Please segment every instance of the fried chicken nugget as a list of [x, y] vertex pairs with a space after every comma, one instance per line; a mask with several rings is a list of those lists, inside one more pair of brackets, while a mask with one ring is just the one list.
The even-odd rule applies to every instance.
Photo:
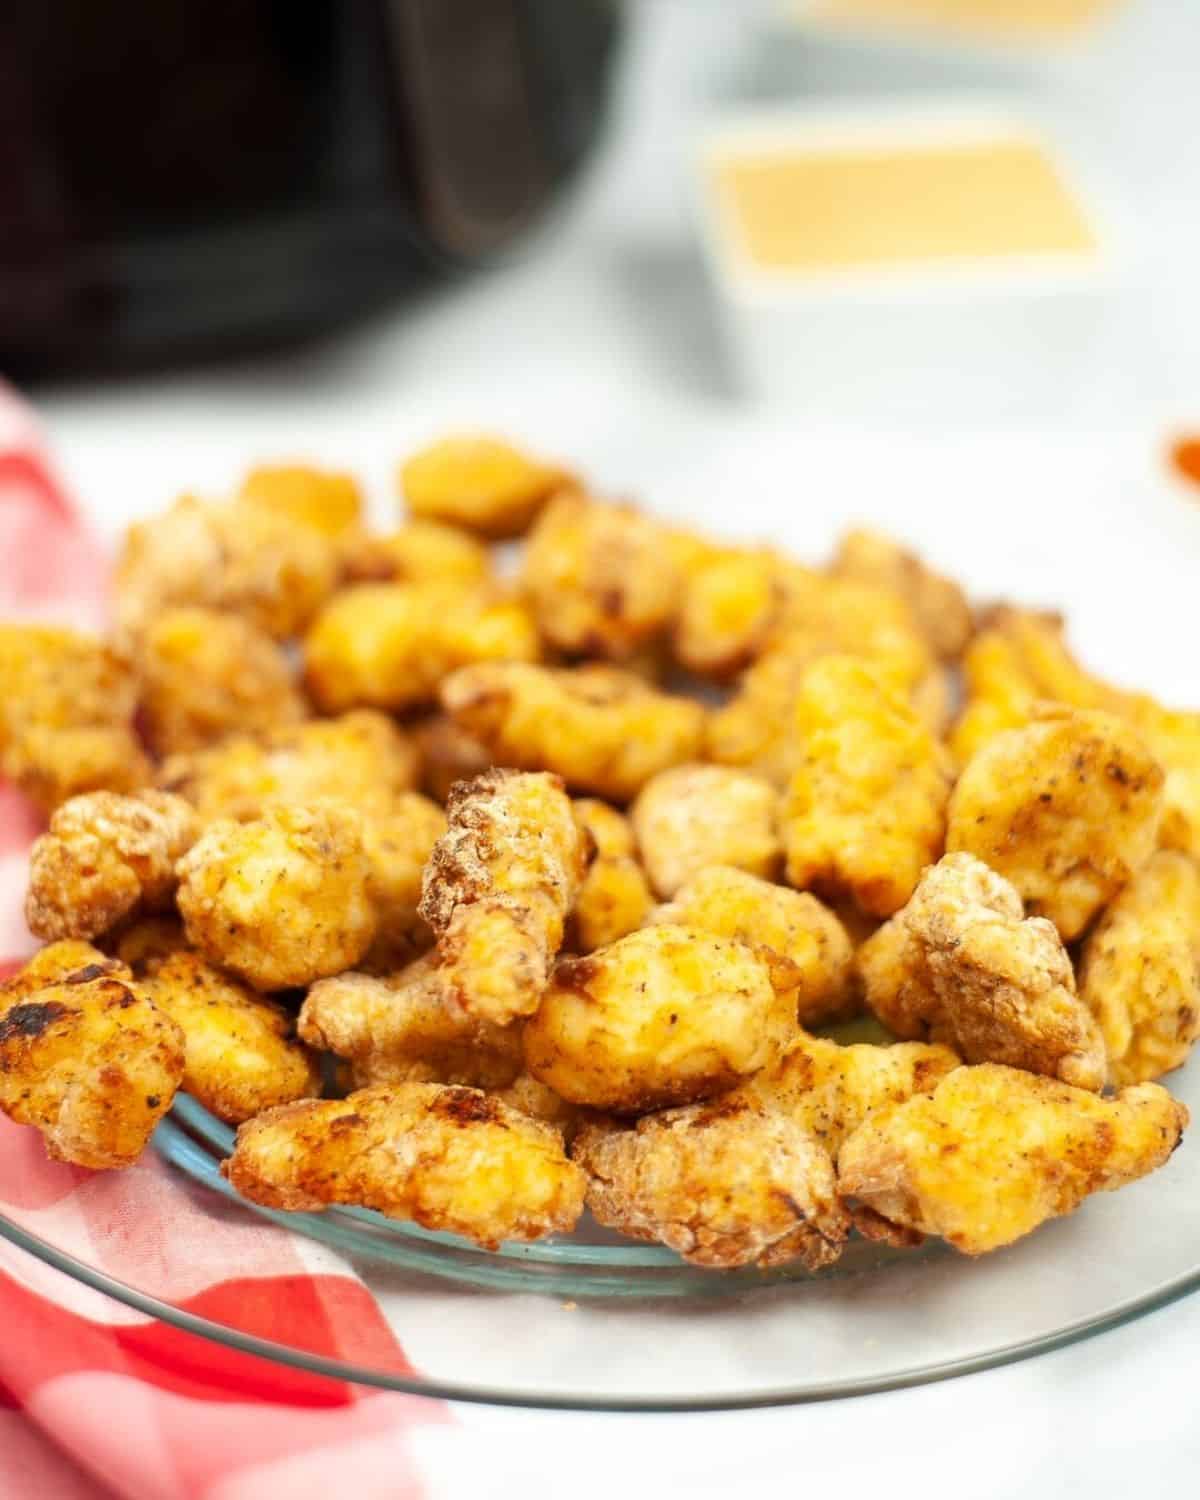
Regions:
[[418, 914], [424, 868], [446, 828], [446, 818], [441, 808], [418, 792], [399, 792], [390, 811], [381, 818], [363, 818], [363, 839], [370, 866], [368, 892], [379, 916], [379, 939], [390, 943], [427, 945], [430, 936]]
[[973, 631], [972, 613], [966, 595], [958, 584], [928, 567], [919, 556], [881, 532], [855, 528], [843, 534], [831, 566], [836, 576], [888, 590], [906, 600], [917, 625], [936, 655], [949, 661], [958, 658], [970, 639]]
[[367, 950], [375, 934], [378, 918], [369, 894], [370, 864], [364, 848], [359, 814], [336, 802], [307, 806], [277, 805], [266, 808], [261, 819], [240, 823], [229, 820], [212, 823], [179, 864], [178, 904], [189, 940], [209, 960], [233, 971], [261, 991], [298, 987], [353, 966]]
[[244, 505], [256, 505], [293, 524], [308, 527], [325, 536], [337, 538], [356, 530], [363, 521], [363, 496], [358, 482], [351, 474], [302, 464], [266, 464], [256, 466], [247, 473], [238, 491], [237, 500]]
[[138, 981], [141, 989], [158, 1008], [177, 1023], [184, 1036], [185, 1065], [181, 1086], [218, 1118], [237, 1125], [265, 1109], [320, 1094], [321, 1077], [318, 1059], [296, 1039], [293, 1018], [281, 1006], [245, 988], [189, 950], [180, 950], [166, 956]]
[[798, 1259], [814, 1271], [837, 1260], [849, 1231], [849, 1221], [838, 1200], [834, 1169], [828, 1156], [803, 1129], [785, 1117], [746, 1100], [722, 1099], [643, 1117], [630, 1127], [606, 1122], [584, 1125], [573, 1140], [572, 1156], [589, 1175], [587, 1204], [597, 1221], [634, 1238], [665, 1244], [693, 1264], [718, 1269], [748, 1265], [779, 1266]]
[[1110, 1080], [1120, 1086], [1152, 1080], [1181, 1065], [1200, 1034], [1200, 870], [1188, 855], [1166, 850], [1155, 853], [1109, 906], [1084, 943], [1079, 970], [1079, 994], [1098, 1019], [1108, 1053]]
[[1163, 795], [1163, 818], [1160, 830], [1161, 846], [1186, 852], [1194, 858], [1200, 858], [1200, 713], [1167, 708], [1143, 694], [1126, 699], [1122, 711], [1144, 740], [1166, 773]]
[[542, 636], [562, 652], [624, 660], [663, 633], [676, 612], [682, 577], [667, 539], [667, 530], [631, 505], [609, 504], [578, 492], [563, 491], [545, 507], [530, 534], [520, 577]]
[[851, 1015], [859, 1008], [860, 999], [853, 981], [851, 941], [841, 920], [812, 895], [776, 885], [739, 869], [716, 865], [702, 871], [676, 892], [674, 900], [654, 911], [651, 922], [688, 926], [750, 945], [768, 947], [796, 966], [797, 1018], [803, 1027]]
[[313, 1047], [327, 1050], [351, 1063], [356, 1085], [420, 1081], [462, 1084], [487, 1089], [501, 1089], [511, 1084], [524, 1066], [519, 1027], [501, 1027], [475, 1018], [453, 1002], [435, 956], [429, 953], [384, 979], [352, 972], [323, 979], [311, 987], [300, 1010], [298, 1034]]
[[0, 1106], [16, 1123], [32, 1126], [41, 1132], [50, 1158], [96, 1169], [128, 1166], [141, 1154], [161, 1116], [169, 1109], [184, 1072], [184, 1040], [179, 1027], [134, 986], [124, 966], [73, 940], [52, 945], [0, 989]]
[[673, 631], [673, 650], [681, 665], [698, 675], [723, 678], [747, 666], [761, 653], [776, 618], [780, 601], [777, 558], [767, 550], [728, 549], [714, 552], [686, 576]]
[[356, 584], [336, 594], [313, 622], [304, 642], [305, 684], [316, 705], [331, 714], [358, 706], [397, 710], [433, 701], [443, 676], [474, 662], [535, 661], [541, 654], [536, 629], [524, 605], [488, 588], [467, 589], [439, 583]]
[[434, 521], [415, 520], [386, 535], [364, 534], [348, 549], [344, 566], [346, 579], [356, 582], [401, 582], [417, 584], [438, 584], [468, 588], [488, 582], [493, 576], [488, 549], [466, 530]]
[[319, 1211], [332, 1204], [361, 1206], [435, 1230], [459, 1234], [492, 1251], [508, 1240], [528, 1241], [571, 1230], [582, 1212], [586, 1179], [581, 1169], [566, 1158], [559, 1133], [475, 1089], [429, 1083], [411, 1083], [363, 1089], [340, 1101], [314, 1101], [283, 1105], [241, 1126], [234, 1151], [221, 1169], [234, 1188], [249, 1200], [277, 1209]]
[[562, 959], [536, 1013], [524, 1029], [524, 1048], [528, 1071], [570, 1102], [624, 1114], [693, 1102], [718, 1094], [772, 1062], [795, 1032], [796, 972], [788, 962], [770, 950], [715, 937], [694, 928], [663, 924], [638, 931], [587, 957]]
[[1077, 995], [1070, 960], [1053, 925], [1044, 918], [1024, 918], [1020, 896], [1010, 883], [969, 854], [949, 854], [925, 873], [910, 903], [861, 948], [857, 961], [868, 1004], [887, 1028], [904, 1039], [930, 1037], [948, 1043], [969, 1062], [998, 1062], [1055, 1078], [1084, 1089], [1101, 1090], [1105, 1077], [1104, 1043], [1094, 1017]]
[[557, 772], [572, 789], [626, 803], [657, 772], [697, 757], [704, 731], [705, 709], [697, 702], [657, 691], [633, 673], [599, 665], [563, 670], [517, 663], [492, 663], [466, 668], [451, 675], [441, 686], [441, 704], [454, 721], [482, 744], [496, 763]]
[[555, 1129], [569, 1146], [579, 1127], [588, 1116], [588, 1112], [562, 1098], [553, 1090], [524, 1069], [506, 1087], [492, 1091], [499, 1100], [522, 1113]]
[[385, 714], [359, 709], [332, 719], [312, 720], [275, 729], [257, 737], [237, 736], [204, 750], [169, 757], [160, 770], [157, 784], [192, 803], [203, 825], [222, 818], [257, 819], [272, 802], [306, 804], [323, 797], [341, 801], [357, 809], [366, 820], [386, 818], [417, 779], [420, 759], [413, 743]]
[[135, 912], [151, 912], [170, 906], [176, 886], [175, 865], [197, 837], [197, 822], [191, 806], [181, 798], [150, 789], [132, 796], [100, 791], [76, 797], [61, 805], [51, 817], [48, 831], [35, 842], [30, 857], [30, 883], [25, 906], [26, 921], [32, 933], [46, 940], [98, 937]]
[[801, 888], [815, 885], [849, 892], [866, 912], [886, 917], [909, 899], [923, 868], [941, 853], [951, 781], [949, 758], [945, 750], [875, 668], [856, 658], [833, 654], [817, 660], [804, 672], [795, 708], [794, 731], [800, 743], [799, 760], [784, 797], [781, 820], [789, 883]]
[[1028, 726], [996, 735], [965, 767], [949, 804], [946, 850], [974, 854], [1012, 882], [1030, 910], [1053, 921], [1065, 941], [1073, 940], [1148, 858], [1155, 847], [1161, 817], [1164, 773], [1136, 732], [1111, 714], [1048, 707]]
[[488, 538], [503, 539], [522, 534], [551, 495], [571, 481], [563, 469], [529, 457], [500, 439], [480, 435], [446, 437], [413, 454], [399, 469], [399, 483], [410, 514], [416, 518], [449, 523]]
[[636, 857], [633, 831], [628, 820], [618, 810], [597, 799], [577, 799], [573, 804], [575, 818], [595, 846], [595, 856], [580, 886], [569, 918], [566, 945], [574, 951], [586, 953], [617, 940], [641, 926], [654, 902], [644, 870]]
[[284, 640], [301, 632], [336, 585], [341, 565], [337, 547], [330, 537], [259, 504], [207, 503], [186, 495], [160, 515], [129, 528], [114, 576], [115, 608], [120, 639], [136, 640], [159, 613], [172, 606], [198, 606], [237, 613], [274, 639]]
[[1110, 1099], [1010, 1067], [985, 1064], [951, 1071], [934, 1092], [873, 1113], [843, 1145], [839, 1156], [839, 1184], [843, 1195], [861, 1201], [890, 1222], [942, 1237], [965, 1254], [978, 1255], [1015, 1241], [1052, 1217], [1072, 1213], [1092, 1192], [1116, 1190], [1165, 1164], [1188, 1122], [1188, 1111], [1157, 1084], [1139, 1084]]
[[476, 739], [444, 713], [437, 712], [413, 726], [413, 736], [421, 758], [421, 786], [426, 793], [439, 803], [445, 803], [454, 784], [461, 780], [469, 780], [492, 767], [493, 759], [489, 751]]
[[98, 790], [132, 792], [150, 780], [150, 766], [132, 728], [138, 688], [127, 659], [93, 638], [63, 627], [0, 625], [0, 771], [46, 812], [75, 795]]
[[153, 618], [139, 644], [138, 663], [143, 724], [150, 746], [160, 755], [196, 749], [238, 732], [252, 733], [303, 719], [307, 710], [287, 659], [280, 647], [254, 625], [237, 615], [202, 608], [172, 608]]
[[543, 773], [524, 773], [496, 769], [453, 788], [447, 807], [449, 829], [436, 845], [425, 871], [420, 913], [435, 933], [441, 972], [456, 1003], [479, 1019], [503, 1025], [535, 1011], [564, 936], [566, 917], [577, 896], [591, 853], [590, 841], [577, 824], [560, 778]]
[[631, 808], [631, 821], [641, 857], [657, 896], [672, 898], [687, 882], [711, 865], [731, 866], [768, 879], [778, 872], [782, 852], [777, 827], [778, 795], [769, 781], [753, 773], [729, 767], [690, 763], [664, 770], [645, 784]]

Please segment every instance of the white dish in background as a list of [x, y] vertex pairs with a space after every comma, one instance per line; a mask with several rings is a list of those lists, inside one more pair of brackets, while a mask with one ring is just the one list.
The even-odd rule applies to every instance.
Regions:
[[[904, 104], [884, 100], [830, 109], [751, 112], [718, 125], [701, 145], [698, 208], [702, 239], [730, 348], [744, 389], [757, 397], [786, 403], [809, 419], [937, 422], [1038, 421], [1083, 374], [1085, 365], [1131, 292], [1128, 249], [1109, 194], [1097, 192], [1092, 173], [1018, 105], [969, 97]], [[1004, 184], [1003, 158], [1038, 165], [1026, 182], [1058, 216], [1058, 239], [1013, 235], [1008, 248], [963, 252], [956, 243], [888, 253], [886, 220], [879, 220], [878, 248], [849, 263], [767, 264], [756, 258], [729, 176], [736, 168], [786, 162], [826, 166], [841, 156], [849, 166], [891, 156], [893, 174], [923, 166], [943, 173], [940, 202], [930, 197], [929, 212], [940, 212], [953, 233], [970, 234], [969, 212], [956, 202], [946, 164], [965, 153]], [[1033, 200], [1017, 198], [1004, 224], [1020, 226]], [[921, 215], [910, 214], [911, 196], [899, 205], [911, 231]], [[798, 205], [795, 240], [804, 239], [802, 210]], [[1062, 229], [1074, 217], [1082, 231], [1073, 237]], [[819, 240], [825, 226], [813, 216], [813, 240]]]

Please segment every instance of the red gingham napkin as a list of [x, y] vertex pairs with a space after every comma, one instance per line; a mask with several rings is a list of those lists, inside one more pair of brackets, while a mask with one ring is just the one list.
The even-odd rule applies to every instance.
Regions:
[[[0, 1239], [0, 1496], [59, 1500], [261, 1500], [326, 1500], [333, 1494], [353, 1494], [356, 1500], [408, 1500], [425, 1492], [407, 1440], [417, 1426], [450, 1420], [442, 1403], [372, 1390], [278, 1366], [161, 1324], [64, 1276]], [[0, 1117], [0, 1214], [100, 1270], [197, 1314], [321, 1354], [403, 1373], [412, 1369], [370, 1293], [335, 1256], [184, 1182], [151, 1153], [126, 1172], [93, 1172], [48, 1161], [37, 1134]], [[0, 386], [0, 619], [32, 618], [87, 625], [103, 618], [107, 561], [54, 478], [38, 429], [25, 404]], [[38, 828], [36, 817], [12, 789], [0, 783], [0, 959], [10, 971], [34, 946], [21, 917], [27, 849]]]

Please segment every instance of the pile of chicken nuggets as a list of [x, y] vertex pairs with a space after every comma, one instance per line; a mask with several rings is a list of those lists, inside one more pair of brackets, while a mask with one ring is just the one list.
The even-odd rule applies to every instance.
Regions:
[[[239, 1130], [224, 1175], [247, 1200], [289, 1211], [355, 1204], [494, 1247], [571, 1231], [582, 1214], [708, 1267], [833, 1264], [853, 1232], [903, 1247], [937, 1235], [969, 1255], [993, 1250], [1166, 1162], [1188, 1114], [1156, 1080], [1182, 1064], [1200, 1032], [1200, 716], [1109, 685], [1078, 664], [1057, 616], [1009, 607], [972, 608], [961, 588], [886, 536], [854, 530], [825, 565], [806, 566], [769, 546], [727, 545], [593, 495], [573, 473], [495, 439], [451, 437], [417, 453], [398, 471], [406, 518], [390, 535], [370, 532], [355, 479], [305, 466], [259, 467], [230, 500], [186, 498], [129, 531], [114, 575], [113, 631], [104, 640], [48, 626], [0, 626], [0, 768], [49, 818], [32, 854], [26, 920], [45, 947], [0, 989], [0, 1108], [41, 1132], [51, 1157], [96, 1169], [134, 1163], [180, 1089]], [[890, 1041], [844, 1045], [822, 1032], [867, 1011]]]

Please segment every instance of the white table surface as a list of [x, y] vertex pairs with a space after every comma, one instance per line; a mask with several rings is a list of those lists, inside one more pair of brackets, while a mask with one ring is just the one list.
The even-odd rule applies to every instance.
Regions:
[[[721, 95], [782, 86], [787, 56], [755, 41], [756, 0], [654, 0], [641, 6], [610, 141], [572, 201], [518, 262], [387, 316], [337, 341], [289, 355], [168, 377], [40, 390], [38, 400], [69, 481], [104, 527], [115, 530], [129, 514], [161, 505], [182, 487], [217, 491], [251, 458], [289, 452], [355, 464], [385, 497], [388, 453], [446, 425], [498, 426], [580, 462], [612, 489], [653, 494], [655, 484], [700, 486], [706, 479], [686, 440], [738, 415], [689, 227], [681, 170], [695, 127]], [[890, 1494], [1032, 1500], [1195, 1491], [1200, 1429], [1195, 1417], [1200, 1299], [1194, 1296], [1121, 1329], [1022, 1364], [920, 1389], [816, 1406], [697, 1416], [599, 1416], [456, 1408], [457, 1426], [422, 1430], [418, 1454], [434, 1496], [479, 1493], [502, 1497], [562, 1491], [576, 1496], [731, 1495], [778, 1483], [787, 1495], [872, 1484]], [[1179, 419], [1200, 423], [1200, 174], [1199, 9], [1186, 0], [1145, 0], [1126, 27], [1091, 54], [1021, 79], [1102, 151], [1142, 225], [1155, 309], [1095, 373], [1096, 392], [1064, 392], [1060, 410], [1046, 412], [1047, 443], [1069, 427], [1122, 463]], [[1132, 463], [1128, 502], [1155, 523], [1163, 499]], [[828, 66], [805, 86], [833, 90], [854, 72]], [[1182, 545], [1200, 550], [1200, 524], [1171, 515]], [[1108, 404], [1104, 432], [1087, 433], [1092, 396]]]

